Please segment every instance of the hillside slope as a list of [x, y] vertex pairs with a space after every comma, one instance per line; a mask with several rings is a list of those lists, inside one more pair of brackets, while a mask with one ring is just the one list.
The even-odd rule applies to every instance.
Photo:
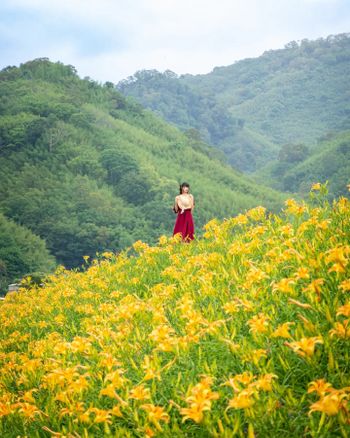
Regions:
[[187, 437], [317, 437], [347, 436], [350, 432], [349, 318], [350, 264], [350, 204], [347, 198], [337, 199], [332, 205], [324, 201], [325, 186], [313, 186], [312, 200], [307, 203], [297, 203], [291, 198], [280, 215], [267, 215], [263, 206], [223, 221], [213, 220], [207, 224], [204, 237], [187, 245], [162, 235], [157, 245], [151, 246], [139, 241], [119, 255], [106, 251], [82, 272], [60, 269], [46, 279], [44, 288], [21, 288], [20, 292], [8, 294], [0, 307], [0, 436], [39, 436], [148, 437], [178, 438]]
[[318, 145], [309, 151], [305, 158], [299, 161], [297, 156], [295, 146], [289, 147], [289, 152], [282, 155], [279, 160], [275, 160], [267, 165], [266, 167], [259, 170], [255, 175], [256, 180], [266, 183], [268, 180], [270, 185], [280, 190], [300, 193], [302, 197], [308, 192], [310, 185], [316, 181], [324, 182], [329, 181], [329, 195], [330, 199], [346, 195], [346, 185], [349, 181], [350, 169], [350, 131], [344, 131], [342, 132], [329, 134], [320, 139]]
[[88, 78], [79, 79], [74, 67], [39, 59], [22, 64], [18, 67], [9, 67], [0, 71], [0, 211], [17, 223], [25, 226], [46, 241], [47, 246], [58, 262], [68, 267], [80, 266], [84, 255], [92, 257], [97, 251], [120, 250], [140, 238], [148, 242], [154, 242], [160, 234], [171, 234], [175, 218], [171, 208], [180, 182], [187, 180], [191, 185], [197, 206], [195, 214], [196, 232], [200, 234], [202, 225], [214, 216], [225, 217], [262, 203], [272, 210], [278, 209], [284, 197], [277, 192], [260, 186], [225, 164], [217, 151], [195, 138], [191, 138], [137, 105], [130, 103], [109, 83], [99, 84]]
[[[350, 92], [348, 87], [350, 66], [350, 34], [338, 34], [312, 41], [304, 39], [300, 42], [293, 41], [285, 45], [283, 49], [267, 51], [257, 58], [247, 58], [225, 67], [216, 67], [211, 73], [202, 75], [184, 75], [178, 76], [172, 72], [141, 71], [126, 80], [120, 82], [119, 87], [123, 93], [134, 97], [144, 105], [156, 111], [168, 120], [182, 127], [192, 126], [199, 130], [206, 140], [220, 148], [224, 147], [232, 165], [245, 171], [254, 171], [275, 156], [279, 147], [286, 143], [302, 143], [310, 145], [317, 144], [317, 139], [330, 131], [342, 131], [350, 128]], [[244, 126], [266, 138], [272, 145], [270, 147], [257, 139], [253, 145], [248, 143], [243, 151], [241, 148], [242, 141], [238, 137]]]

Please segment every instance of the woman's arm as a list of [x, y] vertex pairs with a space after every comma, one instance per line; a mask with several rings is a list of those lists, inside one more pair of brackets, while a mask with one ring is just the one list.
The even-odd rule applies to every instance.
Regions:
[[194, 198], [192, 194], [190, 194], [190, 195], [192, 199], [192, 208], [191, 206], [192, 212], [194, 210], [195, 202]]
[[177, 202], [178, 198], [176, 195], [174, 204], [173, 209], [173, 210], [176, 214], [178, 212], [179, 206], [178, 208], [178, 204]]

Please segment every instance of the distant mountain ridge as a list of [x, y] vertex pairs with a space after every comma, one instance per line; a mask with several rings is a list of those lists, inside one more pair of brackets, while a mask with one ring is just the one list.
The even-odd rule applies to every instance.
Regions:
[[312, 41], [307, 39], [289, 42], [283, 49], [265, 51], [262, 55], [256, 58], [247, 58], [226, 67], [216, 67], [210, 74], [196, 75], [187, 74], [179, 76], [172, 72], [160, 73], [154, 70], [140, 71], [118, 84], [119, 90], [125, 95], [134, 97], [138, 102], [159, 114], [182, 129], [196, 128], [205, 140], [223, 150], [233, 166], [247, 172], [253, 172], [277, 157], [278, 151], [284, 144], [303, 143], [317, 148], [319, 138], [331, 131], [340, 131], [350, 129], [350, 89], [349, 85], [350, 73], [350, 33], [341, 33]]

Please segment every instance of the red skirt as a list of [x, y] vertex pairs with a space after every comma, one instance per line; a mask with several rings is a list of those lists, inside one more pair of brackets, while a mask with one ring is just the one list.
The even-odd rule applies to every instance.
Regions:
[[173, 236], [178, 233], [182, 233], [182, 240], [186, 242], [190, 242], [188, 241], [194, 240], [194, 223], [192, 215], [191, 208], [187, 209], [186, 208], [182, 214], [181, 213], [181, 209], [178, 210], [177, 216], [173, 231]]

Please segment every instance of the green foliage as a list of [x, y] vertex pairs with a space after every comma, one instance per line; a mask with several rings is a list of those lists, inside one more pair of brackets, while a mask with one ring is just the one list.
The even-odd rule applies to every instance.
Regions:
[[204, 140], [214, 144], [219, 142], [229, 136], [234, 135], [235, 131], [241, 129], [243, 122], [242, 120], [233, 118], [223, 105], [217, 102], [214, 97], [206, 94], [201, 95], [195, 92], [188, 86], [182, 83], [181, 79], [175, 73], [168, 71], [162, 74], [155, 70], [144, 70], [136, 72], [134, 76], [120, 82], [117, 86], [121, 91], [136, 97], [146, 106], [183, 129], [190, 128], [195, 128], [201, 131]]
[[296, 163], [302, 161], [307, 157], [309, 153], [309, 149], [305, 145], [301, 144], [285, 144], [287, 145], [283, 145], [279, 152], [278, 157], [279, 162]]
[[283, 178], [281, 188], [285, 190], [297, 191], [304, 195], [312, 183], [329, 181], [329, 196], [331, 199], [338, 196], [345, 196], [347, 193], [346, 186], [349, 182], [350, 168], [350, 131], [346, 131], [335, 135], [329, 140], [321, 140], [318, 147], [310, 157], [286, 172]]
[[52, 271], [55, 266], [54, 259], [49, 253], [44, 240], [33, 234], [30, 230], [23, 226], [19, 225], [5, 217], [1, 212], [0, 214], [0, 295], [5, 294], [9, 283], [13, 281], [19, 281], [23, 275], [33, 271], [39, 270]]
[[281, 149], [280, 160], [271, 163], [256, 174], [256, 181], [266, 182], [268, 179], [271, 185], [277, 189], [289, 192], [298, 192], [302, 197], [306, 194], [313, 183], [329, 181], [329, 198], [332, 199], [338, 196], [343, 196], [347, 195], [346, 186], [349, 182], [350, 168], [350, 131], [344, 131], [344, 132], [329, 134], [320, 138], [316, 147], [311, 150], [307, 150], [303, 145], [291, 145]]
[[202, 234], [201, 226], [213, 217], [225, 217], [262, 203], [272, 210], [278, 210], [283, 199], [281, 194], [256, 184], [224, 163], [221, 154], [198, 138], [190, 138], [174, 127], [122, 96], [111, 83], [102, 85], [88, 78], [80, 79], [72, 66], [49, 62], [46, 58], [31, 61], [17, 67], [8, 67], [0, 72], [0, 211], [17, 223], [23, 224], [35, 234], [46, 241], [47, 247], [58, 263], [70, 268], [80, 267], [84, 255], [94, 257], [97, 251], [119, 251], [140, 238], [153, 244], [161, 234], [171, 235], [175, 218], [171, 209], [180, 181], [190, 181], [196, 201], [195, 223], [197, 233]]
[[108, 172], [108, 181], [111, 185], [118, 183], [126, 172], [137, 171], [138, 168], [135, 160], [123, 151], [113, 148], [109, 149], [104, 149], [101, 154], [101, 161], [103, 166]]
[[312, 41], [305, 39], [299, 42], [292, 41], [282, 49], [265, 51], [260, 57], [244, 59], [226, 67], [216, 67], [211, 73], [204, 75], [186, 75], [178, 76], [171, 72], [160, 73], [154, 70], [138, 72], [133, 76], [119, 83], [118, 87], [125, 95], [132, 96], [144, 105], [183, 129], [196, 128], [204, 139], [224, 151], [229, 162], [235, 167], [248, 172], [253, 172], [277, 157], [279, 148], [286, 144], [297, 144], [314, 145], [319, 137], [332, 130], [339, 131], [349, 129], [350, 100], [348, 91], [350, 52], [350, 34], [344, 33]]

